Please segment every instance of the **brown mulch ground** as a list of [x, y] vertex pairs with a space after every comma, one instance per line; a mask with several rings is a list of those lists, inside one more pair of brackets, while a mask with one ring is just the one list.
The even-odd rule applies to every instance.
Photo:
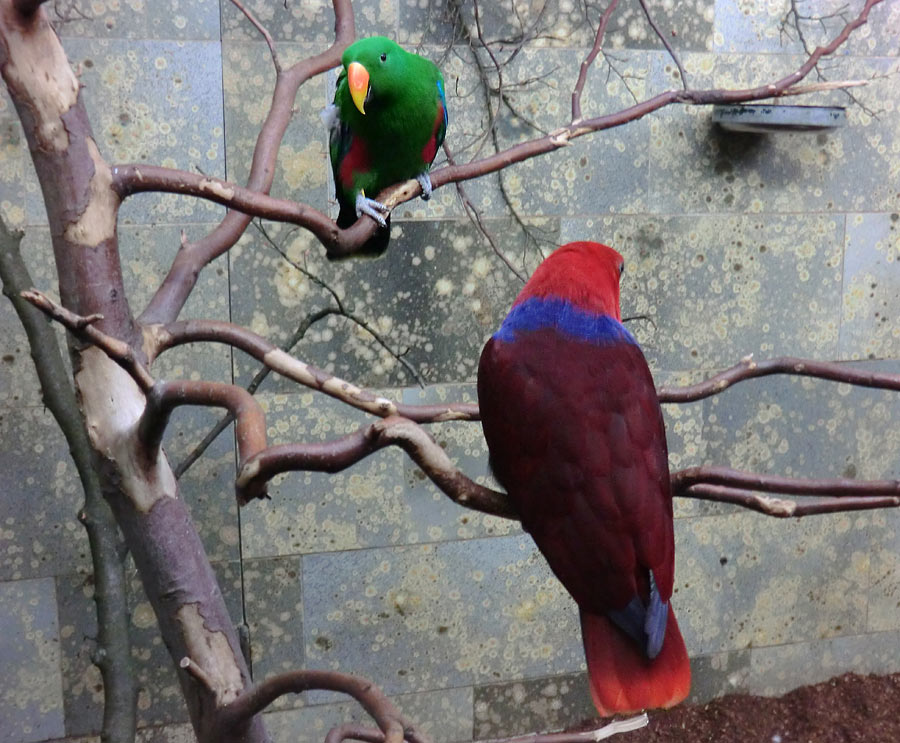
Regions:
[[797, 689], [779, 698], [769, 698], [745, 695], [731, 695], [701, 705], [683, 705], [673, 709], [650, 712], [650, 725], [643, 729], [612, 738], [627, 743], [861, 743], [900, 743], [900, 674], [884, 676], [846, 674], [822, 683]]

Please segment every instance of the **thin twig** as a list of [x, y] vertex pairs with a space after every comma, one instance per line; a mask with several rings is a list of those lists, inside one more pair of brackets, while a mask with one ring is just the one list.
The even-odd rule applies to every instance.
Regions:
[[582, 120], [581, 99], [589, 70], [602, 48], [603, 41], [609, 21], [618, 4], [618, 0], [611, 0], [601, 17], [592, 48], [580, 67], [579, 75], [572, 93], [572, 121]]
[[278, 75], [282, 72], [282, 66], [279, 59], [275, 43], [267, 28], [259, 22], [256, 18], [243, 4], [240, 0], [231, 0], [232, 4], [240, 10], [248, 20], [264, 38], [269, 48], [275, 70]]
[[682, 82], [682, 86], [686, 91], [688, 87], [687, 77], [683, 66], [679, 57], [674, 50], [672, 46], [655, 21], [648, 7], [646, 0], [638, 0], [649, 24], [658, 37], [677, 66]]
[[63, 307], [38, 290], [32, 289], [20, 292], [23, 298], [68, 329], [77, 337], [98, 347], [127, 372], [144, 392], [149, 391], [156, 382], [145, 366], [139, 361], [133, 348], [126, 342], [113, 337], [98, 329], [95, 324], [104, 318], [98, 314], [86, 316], [78, 315]]

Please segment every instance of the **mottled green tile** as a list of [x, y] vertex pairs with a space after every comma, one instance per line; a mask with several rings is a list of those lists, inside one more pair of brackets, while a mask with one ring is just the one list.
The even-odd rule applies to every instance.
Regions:
[[27, 145], [19, 121], [6, 96], [0, 97], [0, 215], [8, 227], [21, 228], [26, 223], [25, 200], [25, 172], [30, 163]]
[[0, 470], [3, 474], [4, 497], [0, 501], [0, 576], [6, 580], [52, 576], [89, 563], [88, 544], [85, 531], [75, 517], [83, 502], [83, 493], [63, 437], [51, 415], [44, 408], [28, 407], [2, 407], [0, 413]]
[[[895, 393], [805, 378], [780, 375], [744, 382], [707, 400], [704, 436], [707, 441], [707, 458], [709, 462], [747, 470], [801, 477], [851, 477], [875, 479], [900, 477], [900, 464], [895, 456], [899, 442], [893, 422], [900, 414], [900, 401]], [[898, 362], [862, 362], [849, 368], [897, 373]]]
[[[469, 221], [397, 222], [393, 227], [391, 243], [386, 254], [377, 260], [350, 260], [338, 263], [327, 263], [314, 241], [305, 234], [273, 230], [273, 237], [291, 260], [328, 284], [342, 300], [345, 309], [377, 333], [384, 345], [374, 340], [372, 334], [347, 317], [333, 316], [319, 322], [296, 347], [295, 353], [304, 360], [361, 386], [385, 387], [416, 384], [407, 364], [426, 382], [473, 380], [483, 342], [499, 325], [521, 285]], [[255, 235], [251, 235], [232, 252], [232, 318], [277, 343], [282, 343], [313, 310], [336, 306], [336, 300]], [[524, 254], [529, 267], [536, 263], [534, 248], [506, 221], [487, 221], [500, 249], [518, 266]], [[236, 358], [235, 377], [245, 383], [258, 367], [243, 357]], [[290, 390], [297, 386], [267, 382], [264, 390]], [[553, 222], [538, 226], [543, 230], [554, 230]]]
[[568, 240], [579, 234], [608, 243], [624, 255], [626, 267], [621, 286], [623, 316], [648, 315], [653, 322], [634, 323], [635, 334], [653, 370], [719, 369], [731, 366], [750, 352], [760, 359], [781, 355], [833, 358], [837, 350], [843, 231], [843, 217], [828, 216], [759, 216], [627, 218], [613, 217], [568, 221], [562, 235]]
[[[406, 456], [397, 448], [378, 452], [345, 470], [333, 475], [311, 472], [292, 473], [275, 478], [269, 486], [270, 500], [253, 502], [243, 509], [241, 525], [244, 557], [263, 557], [313, 552], [355, 549], [364, 546], [404, 542], [410, 530], [408, 501], [404, 494], [402, 475], [402, 458]], [[296, 442], [321, 442], [337, 439], [357, 430], [371, 421], [371, 417], [317, 393], [308, 392], [294, 395], [260, 395], [260, 401], [267, 416], [269, 444]]]
[[[304, 42], [331, 44], [334, 39], [334, 15], [331, 3], [320, 0], [298, 3], [274, 3], [263, 0], [251, 0], [244, 5], [277, 41]], [[358, 37], [377, 35], [395, 36], [397, 24], [397, 0], [360, 0], [353, 3], [354, 18]], [[222, 2], [222, 39], [257, 40], [261, 35], [248, 21], [244, 15], [230, 2]]]
[[196, 739], [192, 726], [189, 724], [182, 724], [178, 725], [171, 725], [141, 728], [137, 731], [136, 738], [137, 743], [193, 743]]
[[[470, 740], [472, 736], [472, 689], [463, 687], [423, 693], [392, 696], [391, 700], [416, 729], [438, 743]], [[321, 704], [280, 712], [273, 712], [265, 714], [265, 723], [270, 734], [277, 740], [290, 740], [296, 743], [320, 743], [331, 728], [346, 722], [357, 722], [371, 726], [375, 724], [354, 701], [332, 704]]]
[[844, 264], [842, 321], [840, 335], [840, 355], [844, 358], [900, 358], [900, 261], [900, 213], [888, 214], [848, 214], [847, 219]]
[[[716, 51], [758, 53], [803, 52], [828, 43], [836, 36], [848, 21], [856, 16], [864, 5], [859, 1], [831, 0], [792, 3], [788, 0], [715, 0], [715, 30], [714, 47]], [[891, 56], [897, 54], [897, 30], [900, 26], [900, 9], [895, 3], [883, 2], [870, 12], [867, 24], [855, 30], [848, 41], [839, 49], [838, 53], [874, 56]], [[796, 15], [791, 14], [791, 5], [796, 6]]]
[[[571, 144], [548, 154], [526, 160], [507, 169], [501, 175], [508, 199], [490, 179], [480, 179], [469, 186], [475, 205], [489, 215], [503, 214], [505, 200], [521, 215], [560, 216], [615, 212], [635, 213], [647, 210], [649, 122], [643, 119], [629, 124], [572, 140]], [[571, 121], [571, 99], [575, 74], [581, 62], [581, 53], [571, 50], [525, 48], [504, 68], [505, 104], [497, 123], [498, 144], [503, 148], [543, 135]], [[588, 77], [582, 101], [583, 117], [588, 118], [612, 112], [633, 104], [647, 94], [646, 84], [655, 54], [641, 51], [627, 51], [615, 62], [617, 74], [600, 69]]]
[[[96, 648], [96, 615], [93, 600], [94, 583], [89, 571], [76, 575], [62, 575], [56, 579], [59, 605], [63, 684], [67, 732], [71, 735], [85, 735], [99, 733], [102, 725], [103, 707], [103, 687], [100, 673], [90, 660]], [[175, 673], [174, 664], [160, 636], [154, 612], [146, 598], [133, 566], [129, 564], [128, 600], [130, 638], [132, 647], [132, 669], [138, 690], [138, 727], [187, 721], [187, 712]], [[238, 621], [241, 616], [241, 595], [240, 574], [236, 563], [226, 564], [218, 563], [214, 568], [233, 620]]]
[[848, 672], [863, 674], [880, 674], [895, 673], [900, 661], [900, 635], [896, 632], [883, 632], [801, 642], [769, 648], [754, 648], [751, 652], [751, 668], [750, 685], [753, 691], [768, 696], [779, 695], [799, 686], [817, 683]]
[[[264, 42], [245, 42], [231, 41], [223, 44], [225, 125], [227, 148], [228, 179], [242, 185], [246, 183], [257, 138], [270, 106], [275, 82], [275, 72], [268, 48]], [[327, 157], [327, 132], [319, 114], [326, 104], [325, 76], [318, 76], [302, 84], [294, 103], [294, 111], [279, 150], [271, 193], [275, 196], [303, 202], [319, 210], [327, 209], [326, 179], [330, 167]], [[323, 50], [319, 45], [289, 44], [278, 50], [283, 57], [282, 64], [287, 65]]]
[[[416, 532], [409, 542], [444, 541], [489, 536], [502, 536], [521, 533], [519, 522], [485, 514], [457, 505], [439, 490], [409, 458], [404, 458], [404, 467], [407, 495]], [[480, 422], [463, 422], [459, 421], [427, 425], [427, 430], [448, 455], [455, 466], [468, 477], [485, 486], [502, 490], [491, 475], [488, 465], [488, 453]], [[475, 384], [450, 385], [429, 386], [424, 389], [410, 388], [404, 390], [403, 403], [416, 405], [426, 405], [477, 401]]]
[[116, 0], [93, 0], [89, 3], [56, 3], [46, 6], [57, 33], [64, 37], [134, 39], [171, 39], [184, 40], [195, 39], [214, 40], [219, 38], [219, 2], [215, 0], [195, 0], [191, 2], [176, 0], [145, 2], [120, 2]]
[[751, 652], [747, 649], [699, 656], [691, 658], [691, 687], [689, 696], [686, 701], [690, 703], [703, 703], [728, 694], [742, 693], [748, 691], [748, 682], [750, 674]]
[[[282, 557], [272, 559], [246, 560], [243, 564], [243, 586], [245, 613], [249, 628], [253, 679], [259, 681], [271, 675], [303, 667], [302, 605], [301, 598], [301, 566], [299, 557]], [[281, 700], [280, 706], [295, 706], [301, 697], [293, 695]]]
[[53, 579], [0, 582], [0, 626], [4, 627], [0, 639], [0, 662], [4, 670], [4, 687], [0, 695], [0, 718], [7, 739], [19, 743], [28, 743], [65, 735], [60, 667], [59, 632]]
[[691, 655], [783, 644], [864, 632], [866, 627], [866, 593], [869, 570], [869, 515], [842, 514], [793, 520], [780, 520], [748, 512], [675, 521], [676, 549], [676, 569], [673, 605]]
[[[477, 40], [479, 25], [484, 38], [502, 53], [511, 53], [523, 40], [531, 46], [572, 47], [591, 47], [600, 17], [605, 7], [554, 0], [537, 3], [524, 0], [504, 0], [500, 2], [480, 4], [477, 23], [472, 3], [461, 3], [458, 15], [436, 0], [400, 0], [400, 40], [415, 43], [445, 43], [453, 39], [461, 43], [470, 38]], [[659, 4], [651, 5], [654, 18], [670, 43], [679, 48], [706, 49], [712, 46], [713, 0], [697, 0], [696, 2]], [[616, 8], [606, 32], [604, 49], [636, 48], [663, 48], [662, 44], [647, 22], [639, 4], [621, 4]]]
[[[213, 42], [137, 41], [131, 40], [66, 38], [64, 44], [70, 62], [81, 70], [82, 97], [101, 153], [110, 163], [145, 162], [220, 177], [225, 176], [222, 95], [222, 62], [220, 44]], [[225, 211], [210, 202], [168, 194], [138, 194], [128, 199], [120, 209], [119, 223], [197, 223], [218, 219]], [[29, 220], [44, 221], [41, 194], [28, 194], [27, 208]]]
[[58, 605], [63, 696], [65, 708], [66, 730], [69, 735], [86, 735], [99, 732], [102, 725], [104, 691], [102, 678], [99, 669], [92, 662], [92, 657], [97, 649], [97, 616], [93, 600], [94, 590], [94, 579], [89, 566], [79, 573], [58, 575], [56, 579], [56, 593]]
[[485, 739], [521, 735], [536, 731], [550, 731], [568, 728], [588, 718], [596, 717], [597, 713], [592, 703], [586, 672], [580, 672], [558, 676], [475, 687], [474, 706], [474, 739]]
[[[816, 212], [896, 209], [900, 199], [896, 183], [897, 154], [891, 150], [899, 128], [893, 112], [898, 106], [897, 63], [889, 59], [843, 60], [833, 75], [870, 81], [865, 88], [856, 89], [854, 94], [864, 107], [852, 104], [838, 91], [803, 97], [797, 104], [848, 105], [848, 126], [826, 133], [781, 133], [762, 135], [724, 131], [712, 122], [711, 106], [671, 106], [655, 114], [650, 125], [650, 209], [664, 213], [695, 212]], [[690, 84], [696, 88], [739, 88], [769, 83], [793, 72], [804, 58], [790, 55], [688, 55], [683, 59]], [[654, 86], [678, 86], [674, 64], [659, 57], [653, 72]]]
[[579, 626], [573, 604], [528, 536], [510, 536], [398, 548], [363, 550], [342, 554], [307, 555], [303, 558], [305, 647], [309, 666], [362, 673], [391, 694], [571, 672], [580, 669], [583, 661]]

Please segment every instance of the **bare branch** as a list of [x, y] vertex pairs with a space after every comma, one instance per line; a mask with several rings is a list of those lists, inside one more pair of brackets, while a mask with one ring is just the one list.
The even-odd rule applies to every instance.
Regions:
[[581, 65], [578, 78], [572, 94], [572, 121], [578, 121], [582, 120], [581, 99], [589, 70], [602, 48], [602, 44], [609, 21], [618, 4], [618, 0], [611, 0], [601, 17], [592, 48]]
[[679, 72], [683, 88], [688, 89], [687, 77], [683, 66], [679, 57], [674, 50], [665, 34], [661, 31], [654, 19], [645, 0], [638, 0], [641, 7], [649, 24], [666, 49], [676, 65]]
[[[281, 142], [291, 117], [292, 110], [299, 87], [310, 78], [339, 65], [342, 52], [355, 36], [353, 11], [350, 0], [333, 0], [335, 19], [335, 43], [324, 52], [301, 61], [287, 69], [278, 71], [270, 109], [257, 139], [247, 183], [248, 192], [268, 193], [274, 178], [276, 160]], [[252, 211], [229, 211], [219, 225], [205, 237], [179, 251], [165, 279], [139, 318], [140, 323], [169, 322], [176, 319], [195, 284], [202, 268], [232, 247], [244, 232], [250, 221], [250, 216], [266, 216]], [[368, 235], [358, 237], [357, 248], [375, 230], [373, 224]], [[337, 233], [337, 227], [332, 223], [333, 230]]]
[[245, 328], [226, 322], [206, 320], [189, 320], [165, 326], [152, 326], [146, 329], [153, 356], [178, 345], [201, 341], [225, 343], [241, 350], [263, 363], [269, 368], [287, 378], [340, 400], [356, 408], [381, 417], [397, 415], [419, 422], [438, 422], [452, 420], [477, 420], [478, 410], [477, 405], [464, 403], [426, 406], [405, 405], [373, 394], [355, 385], [293, 357], [275, 345]]
[[[194, 464], [211, 444], [227, 427], [235, 419], [228, 411], [193, 449], [184, 458], [173, 470], [174, 476], [178, 479]], [[311, 326], [319, 320], [336, 312], [336, 310], [330, 308], [325, 310], [319, 310], [305, 317], [289, 340], [279, 348], [288, 353], [302, 338]], [[263, 365], [245, 388], [252, 396], [272, 371], [268, 366]], [[150, 332], [154, 329], [151, 325]]]
[[264, 38], [269, 48], [273, 63], [276, 73], [281, 73], [282, 67], [273, 38], [266, 27], [262, 25], [250, 11], [238, 0], [231, 0], [232, 4], [240, 10], [248, 20]]
[[126, 342], [108, 335], [94, 325], [104, 319], [103, 315], [97, 314], [86, 316], [77, 315], [58, 304], [41, 292], [35, 289], [20, 292], [23, 298], [71, 331], [76, 337], [98, 347], [120, 366], [131, 375], [142, 391], [147, 392], [156, 382], [145, 366], [139, 361], [133, 348]]
[[781, 357], [771, 360], [756, 362], [749, 355], [732, 367], [717, 374], [701, 383], [684, 387], [661, 386], [657, 391], [661, 403], [682, 403], [696, 401], [712, 396], [741, 381], [776, 374], [787, 374], [811, 377], [852, 384], [860, 386], [900, 391], [900, 374], [878, 373], [855, 368], [848, 362], [828, 362], [790, 357]]
[[238, 698], [222, 709], [221, 727], [225, 728], [238, 722], [249, 719], [262, 711], [278, 698], [285, 695], [319, 689], [340, 692], [353, 697], [377, 723], [383, 735], [383, 743], [403, 743], [405, 730], [408, 726], [405, 720], [389, 699], [371, 682], [363, 678], [335, 671], [298, 670], [272, 676], [243, 693]]
[[436, 485], [456, 503], [489, 514], [517, 519], [505, 494], [477, 484], [455, 468], [444, 450], [419, 426], [411, 420], [397, 416], [390, 416], [337, 440], [323, 443], [291, 444], [270, 447], [248, 460], [238, 474], [238, 488], [247, 491], [257, 490], [275, 475], [290, 471], [305, 471], [338, 472], [389, 445], [400, 446]]
[[[597, 729], [575, 732], [543, 733], [534, 733], [521, 736], [477, 742], [478, 743], [590, 743], [610, 738], [617, 734], [632, 731], [646, 726], [649, 721], [648, 714], [644, 713], [638, 716], [613, 721]], [[340, 743], [345, 740], [358, 740], [367, 743], [383, 743], [385, 737], [377, 730], [354, 723], [346, 723], [329, 730], [324, 743]], [[412, 743], [420, 743], [418, 736], [407, 731], [406, 739]]]
[[681, 492], [682, 497], [687, 497], [733, 504], [771, 516], [779, 518], [799, 517], [813, 515], [859, 510], [894, 507], [900, 506], [900, 497], [883, 496], [834, 498], [811, 504], [798, 504], [792, 500], [760, 495], [749, 491], [717, 485], [697, 484]]
[[[177, 380], [170, 382], [158, 382], [147, 394], [147, 403], [138, 426], [138, 437], [148, 450], [150, 458], [156, 457], [171, 412], [178, 406], [189, 405], [224, 407], [234, 416], [240, 467], [266, 448], [266, 429], [264, 413], [255, 398], [242, 388], [237, 386], [218, 382]], [[253, 481], [246, 486], [239, 484], [237, 488], [237, 497], [242, 503], [254, 498], [265, 498], [265, 483]]]

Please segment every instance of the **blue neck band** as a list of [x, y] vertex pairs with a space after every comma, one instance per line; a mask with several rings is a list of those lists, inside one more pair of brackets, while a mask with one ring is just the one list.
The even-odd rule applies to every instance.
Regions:
[[526, 300], [512, 309], [498, 331], [494, 334], [494, 338], [506, 342], [512, 342], [521, 333], [552, 328], [564, 334], [583, 341], [602, 345], [622, 342], [636, 344], [635, 338], [621, 323], [608, 315], [595, 313], [581, 309], [562, 299], [544, 299], [535, 297]]

